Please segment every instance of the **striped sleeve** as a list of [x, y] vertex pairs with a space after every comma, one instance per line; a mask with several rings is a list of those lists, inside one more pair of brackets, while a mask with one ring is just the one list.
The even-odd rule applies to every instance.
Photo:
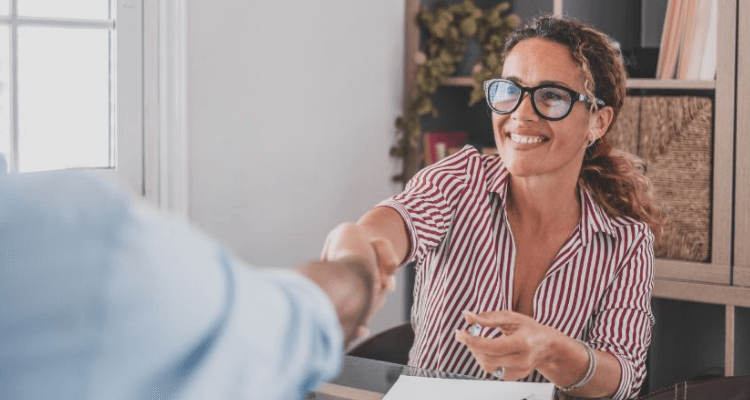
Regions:
[[621, 366], [621, 379], [617, 390], [612, 398], [617, 400], [635, 398], [638, 394], [646, 375], [645, 361], [650, 343], [654, 320], [651, 308], [651, 297], [653, 289], [653, 235], [646, 227], [634, 242], [631, 250], [626, 253], [618, 271], [595, 313], [588, 340], [593, 348], [614, 355]]
[[393, 208], [400, 214], [406, 225], [410, 242], [410, 252], [403, 264], [409, 263], [416, 259], [422, 259], [431, 250], [439, 245], [451, 225], [459, 199], [467, 187], [466, 173], [468, 158], [472, 156], [472, 150], [467, 148], [440, 162], [420, 170], [408, 183], [404, 191], [382, 202], [377, 206], [385, 206]]

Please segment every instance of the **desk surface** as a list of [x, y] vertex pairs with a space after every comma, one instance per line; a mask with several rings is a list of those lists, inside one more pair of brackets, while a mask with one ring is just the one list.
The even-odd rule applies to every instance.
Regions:
[[372, 360], [349, 356], [345, 356], [343, 362], [340, 374], [335, 378], [319, 387], [316, 391], [308, 393], [304, 400], [380, 400], [395, 383], [400, 375], [405, 375], [444, 378], [445, 379], [476, 379], [472, 377], [449, 373], [432, 371], [385, 362]]

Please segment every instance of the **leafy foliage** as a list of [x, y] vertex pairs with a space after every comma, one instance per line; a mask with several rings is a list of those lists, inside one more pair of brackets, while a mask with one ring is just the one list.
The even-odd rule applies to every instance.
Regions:
[[[429, 97], [455, 72], [458, 64], [463, 58], [467, 48], [468, 38], [477, 38], [481, 45], [482, 54], [472, 69], [473, 88], [470, 97], [469, 106], [484, 98], [483, 81], [500, 75], [502, 67], [501, 55], [505, 38], [519, 23], [520, 19], [517, 15], [508, 13], [511, 4], [502, 2], [488, 10], [479, 9], [471, 0], [466, 0], [462, 3], [450, 6], [439, 3], [432, 12], [424, 6], [416, 16], [416, 22], [423, 32], [423, 45], [421, 51], [416, 54], [414, 62], [418, 65], [415, 80], [415, 96], [408, 100], [405, 115], [397, 118], [396, 123], [399, 134], [396, 145], [391, 149], [391, 155], [402, 158], [411, 150], [418, 150], [421, 142], [422, 130], [420, 121], [421, 117], [430, 114], [437, 117], [439, 113]], [[405, 180], [405, 176], [397, 176], [396, 180]]]

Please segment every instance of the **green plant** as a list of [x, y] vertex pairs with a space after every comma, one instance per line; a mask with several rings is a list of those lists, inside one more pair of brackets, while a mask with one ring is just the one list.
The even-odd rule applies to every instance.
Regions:
[[[416, 22], [424, 34], [423, 48], [415, 56], [414, 62], [418, 65], [415, 80], [415, 96], [407, 101], [405, 114], [395, 120], [398, 131], [397, 144], [391, 148], [391, 156], [405, 158], [407, 153], [419, 149], [422, 135], [421, 117], [428, 114], [438, 116], [439, 112], [429, 98], [456, 70], [458, 63], [462, 60], [467, 48], [468, 38], [477, 38], [481, 45], [482, 54], [472, 69], [473, 88], [470, 97], [469, 106], [484, 98], [483, 82], [492, 77], [499, 76], [502, 68], [501, 54], [506, 35], [521, 21], [517, 15], [507, 13], [511, 5], [505, 1], [487, 10], [480, 9], [470, 0], [466, 0], [462, 3], [450, 6], [439, 4], [432, 12], [424, 6], [416, 16]], [[394, 177], [394, 180], [404, 182], [408, 177], [404, 174]]]

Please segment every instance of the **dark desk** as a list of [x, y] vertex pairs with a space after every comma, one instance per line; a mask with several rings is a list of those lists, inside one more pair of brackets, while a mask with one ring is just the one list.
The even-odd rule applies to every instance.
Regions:
[[449, 373], [426, 370], [385, 362], [377, 361], [349, 356], [345, 356], [340, 374], [335, 378], [319, 387], [316, 391], [308, 393], [304, 400], [380, 400], [395, 383], [399, 376], [404, 375], [434, 377], [448, 379], [476, 379], [472, 377]]

